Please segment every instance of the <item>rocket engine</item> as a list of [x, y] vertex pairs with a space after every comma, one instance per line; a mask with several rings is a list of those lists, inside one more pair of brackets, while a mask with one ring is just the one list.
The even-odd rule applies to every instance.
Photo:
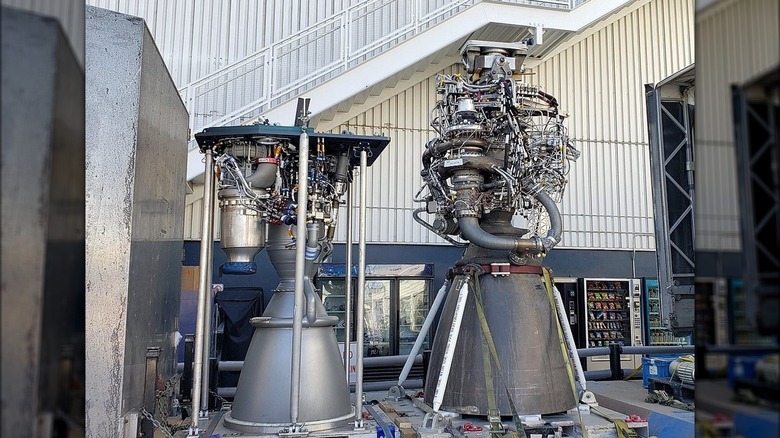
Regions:
[[[551, 296], [545, 286], [541, 264], [543, 258], [561, 239], [563, 224], [556, 204], [562, 197], [571, 163], [580, 156], [568, 137], [558, 100], [535, 86], [518, 81], [514, 75], [520, 69], [527, 52], [526, 44], [471, 41], [466, 43], [461, 51], [466, 74], [438, 76], [438, 100], [433, 110], [431, 125], [439, 135], [428, 142], [422, 156], [422, 187], [414, 199], [425, 205], [414, 212], [416, 221], [451, 243], [467, 247], [462, 257], [451, 270], [451, 287], [433, 344], [425, 391], [425, 401], [431, 405], [442, 366], [456, 311], [459, 290], [468, 283], [468, 292], [449, 374], [441, 408], [465, 414], [546, 414], [565, 411], [576, 405], [566, 351], [560, 347], [562, 342]], [[524, 216], [528, 229], [515, 227], [512, 222], [515, 215]], [[422, 212], [433, 216], [432, 222], [421, 218]], [[497, 358], [487, 351], [494, 344]]]

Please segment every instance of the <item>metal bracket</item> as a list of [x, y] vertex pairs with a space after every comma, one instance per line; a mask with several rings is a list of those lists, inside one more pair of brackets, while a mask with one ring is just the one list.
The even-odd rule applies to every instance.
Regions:
[[366, 429], [362, 418], [359, 418], [355, 420], [353, 430], [356, 431], [362, 431]]
[[585, 404], [589, 406], [598, 406], [598, 403], [596, 399], [594, 394], [590, 391], [583, 391], [580, 396], [580, 402]]
[[387, 398], [395, 401], [399, 401], [404, 398], [405, 398], [406, 394], [405, 390], [402, 385], [396, 385], [389, 388], [388, 394]]
[[290, 426], [279, 431], [278, 435], [282, 437], [294, 437], [309, 436], [309, 431], [305, 427], [305, 423], [298, 423], [290, 425]]
[[496, 263], [491, 263], [490, 266], [491, 269], [489, 273], [495, 277], [502, 277], [509, 276], [511, 272], [510, 271], [510, 263], [506, 262], [500, 262]]

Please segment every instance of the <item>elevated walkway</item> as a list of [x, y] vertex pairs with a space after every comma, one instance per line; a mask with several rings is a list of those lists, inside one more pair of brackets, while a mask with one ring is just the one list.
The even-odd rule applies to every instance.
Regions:
[[[529, 62], [542, 58], [571, 35], [589, 26], [634, 0], [572, 2], [564, 1], [513, 1], [457, 0], [426, 14], [419, 14], [423, 0], [414, 0], [414, 13], [405, 15], [409, 22], [387, 35], [364, 42], [362, 47], [352, 48], [349, 43], [362, 40], [355, 33], [366, 31], [349, 26], [345, 17], [343, 26], [328, 22], [324, 34], [321, 30], [301, 33], [292, 40], [281, 43], [286, 49], [283, 59], [271, 52], [258, 58], [250, 57], [212, 77], [203, 79], [180, 89], [192, 114], [209, 114], [214, 111], [199, 107], [197, 87], [205, 87], [210, 94], [202, 93], [204, 103], [219, 101], [217, 90], [229, 88], [232, 81], [250, 74], [262, 74], [263, 89], [247, 91], [253, 98], [247, 103], [225, 111], [226, 115], [208, 120], [191, 120], [192, 134], [210, 126], [248, 124], [262, 117], [284, 125], [293, 124], [297, 96], [304, 95], [311, 98], [312, 126], [319, 130], [329, 129], [347, 114], [355, 114], [354, 105], [366, 106], [403, 90], [397, 86], [401, 81], [413, 86], [412, 79], [421, 80], [459, 61], [458, 50], [467, 39], [515, 41], [531, 38], [536, 42], [529, 49]], [[188, 155], [187, 181], [197, 180], [203, 173], [202, 156], [192, 143]], [[318, 65], [313, 61], [322, 57], [324, 61]], [[294, 52], [299, 54], [291, 60], [288, 55]], [[329, 38], [330, 43], [323, 43], [323, 38]], [[283, 71], [274, 64], [282, 64]], [[227, 95], [220, 100], [229, 100]]]

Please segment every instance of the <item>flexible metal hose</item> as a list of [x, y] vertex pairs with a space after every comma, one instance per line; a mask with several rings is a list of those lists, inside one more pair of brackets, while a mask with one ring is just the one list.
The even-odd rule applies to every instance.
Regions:
[[550, 228], [546, 236], [542, 238], [536, 236], [529, 238], [523, 238], [504, 236], [497, 236], [484, 231], [479, 224], [478, 217], [462, 217], [457, 220], [463, 237], [478, 246], [489, 249], [513, 251], [519, 253], [527, 252], [538, 253], [546, 253], [559, 242], [562, 231], [562, 221], [560, 213], [551, 197], [541, 190], [535, 197], [546, 209], [550, 218]]

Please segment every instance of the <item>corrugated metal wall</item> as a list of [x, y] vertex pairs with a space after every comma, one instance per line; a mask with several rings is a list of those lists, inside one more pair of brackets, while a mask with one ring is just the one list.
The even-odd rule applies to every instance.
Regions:
[[[571, 116], [569, 130], [583, 154], [570, 173], [570, 183], [561, 205], [566, 229], [561, 246], [571, 248], [631, 249], [654, 249], [653, 218], [644, 94], [644, 84], [657, 82], [693, 63], [693, 1], [656, 0], [638, 2], [610, 19], [577, 36], [534, 68], [528, 82], [537, 83], [556, 96]], [[410, 213], [416, 206], [411, 200], [421, 183], [419, 158], [424, 144], [434, 133], [428, 129], [429, 111], [436, 99], [434, 78], [430, 78], [356, 117], [340, 128], [367, 135], [379, 130], [393, 138], [390, 148], [371, 170], [369, 240], [373, 242], [400, 243], [440, 243], [440, 239], [415, 223]], [[451, 72], [459, 71], [457, 65], [447, 70]], [[341, 228], [338, 237], [346, 237]]]
[[294, 0], [211, 0], [191, 1], [169, 0], [86, 0], [88, 4], [144, 18], [176, 85], [181, 87], [245, 57], [274, 42], [294, 34], [354, 4], [358, 0], [321, 0], [314, 2]]
[[610, 249], [654, 249], [653, 221], [648, 134], [644, 93], [644, 84], [658, 82], [694, 62], [694, 0], [656, 0], [635, 2], [601, 25], [597, 25], [575, 37], [533, 69], [534, 75], [529, 77], [529, 82], [538, 84], [557, 97], [564, 108], [570, 112], [569, 132], [582, 152], [582, 157], [573, 167], [570, 177], [570, 185], [562, 203], [566, 230], [562, 246]]
[[751, 0], [739, 1], [723, 0], [698, 12], [696, 18], [697, 78], [696, 151], [696, 245], [698, 250], [736, 251], [741, 249], [733, 125], [732, 116], [731, 85], [745, 82], [780, 64], [780, 4], [775, 0]]
[[[582, 152], [582, 158], [574, 166], [562, 205], [566, 230], [561, 247], [638, 250], [654, 250], [653, 219], [644, 95], [644, 84], [657, 82], [693, 63], [693, 1], [647, 0], [637, 2], [571, 39], [532, 69], [534, 76], [529, 76], [529, 82], [537, 83], [556, 96], [571, 115], [570, 132]], [[420, 185], [420, 158], [424, 144], [434, 134], [429, 128], [429, 112], [436, 99], [435, 80], [431, 77], [355, 117], [334, 130], [348, 129], [359, 134], [381, 133], [393, 137], [389, 148], [369, 171], [369, 208], [368, 241], [376, 243], [402, 243], [415, 244], [442, 243], [440, 239], [414, 222], [410, 213], [418, 206], [411, 201]], [[199, 236], [198, 194], [189, 196], [187, 219], [191, 239]], [[342, 242], [346, 236], [342, 221], [336, 238]], [[459, 72], [459, 64], [443, 69], [444, 73]]]
[[84, 35], [85, 21], [84, 8], [85, 4], [84, 0], [59, 0], [55, 1], [41, 0], [2, 0], [2, 5], [33, 12], [43, 15], [53, 17], [58, 19], [65, 35], [67, 36], [76, 57], [83, 68], [84, 62]]

